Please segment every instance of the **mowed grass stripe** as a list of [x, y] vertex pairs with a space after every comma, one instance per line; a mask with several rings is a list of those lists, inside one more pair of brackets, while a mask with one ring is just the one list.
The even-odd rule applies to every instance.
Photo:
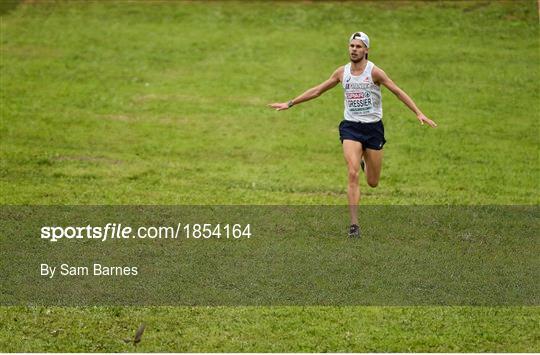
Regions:
[[[540, 315], [538, 307], [382, 307], [154, 307], [148, 308], [126, 307], [58, 308], [32, 307], [3, 307], [0, 311], [0, 346], [3, 351], [31, 352], [35, 351], [134, 352], [350, 352], [537, 352], [540, 348], [538, 333], [533, 331]], [[123, 340], [132, 338], [141, 322], [146, 324], [146, 330], [140, 344], [135, 347]]]

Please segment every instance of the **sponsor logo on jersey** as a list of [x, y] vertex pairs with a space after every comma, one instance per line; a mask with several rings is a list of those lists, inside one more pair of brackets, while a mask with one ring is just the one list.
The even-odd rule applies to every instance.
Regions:
[[345, 85], [345, 89], [369, 89], [371, 84], [367, 83], [348, 83]]
[[371, 97], [371, 93], [368, 91], [360, 91], [358, 92], [350, 92], [346, 93], [346, 95], [347, 99], [351, 100], [352, 99], [362, 99]]

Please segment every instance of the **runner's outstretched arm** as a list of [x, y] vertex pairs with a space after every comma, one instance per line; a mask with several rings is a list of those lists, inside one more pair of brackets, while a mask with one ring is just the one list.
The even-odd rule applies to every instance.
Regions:
[[309, 89], [299, 96], [288, 102], [276, 103], [269, 104], [268, 106], [278, 111], [287, 109], [295, 105], [318, 97], [328, 90], [336, 86], [340, 81], [340, 74], [343, 69], [340, 67], [331, 75], [329, 79], [318, 85], [314, 87]]
[[384, 71], [377, 67], [376, 66], [373, 70], [372, 74], [374, 81], [379, 83], [383, 85], [389, 89], [393, 93], [412, 111], [416, 114], [417, 118], [421, 124], [427, 123], [430, 127], [437, 127], [437, 124], [435, 122], [424, 115], [407, 93], [406, 93], [393, 82]]

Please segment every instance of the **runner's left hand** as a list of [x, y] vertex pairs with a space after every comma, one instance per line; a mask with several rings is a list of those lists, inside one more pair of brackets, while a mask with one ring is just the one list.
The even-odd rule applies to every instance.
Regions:
[[437, 124], [432, 120], [427, 117], [423, 114], [419, 114], [418, 116], [417, 114], [417, 118], [423, 126], [424, 122], [425, 123], [432, 127], [437, 127]]

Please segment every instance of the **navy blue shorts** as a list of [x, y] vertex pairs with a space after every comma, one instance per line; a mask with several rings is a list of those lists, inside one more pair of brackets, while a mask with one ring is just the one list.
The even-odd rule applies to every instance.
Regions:
[[346, 139], [361, 142], [364, 150], [367, 148], [377, 150], [381, 150], [386, 142], [384, 135], [384, 127], [382, 121], [370, 123], [353, 122], [351, 121], [343, 120], [339, 126], [340, 139], [342, 143]]

